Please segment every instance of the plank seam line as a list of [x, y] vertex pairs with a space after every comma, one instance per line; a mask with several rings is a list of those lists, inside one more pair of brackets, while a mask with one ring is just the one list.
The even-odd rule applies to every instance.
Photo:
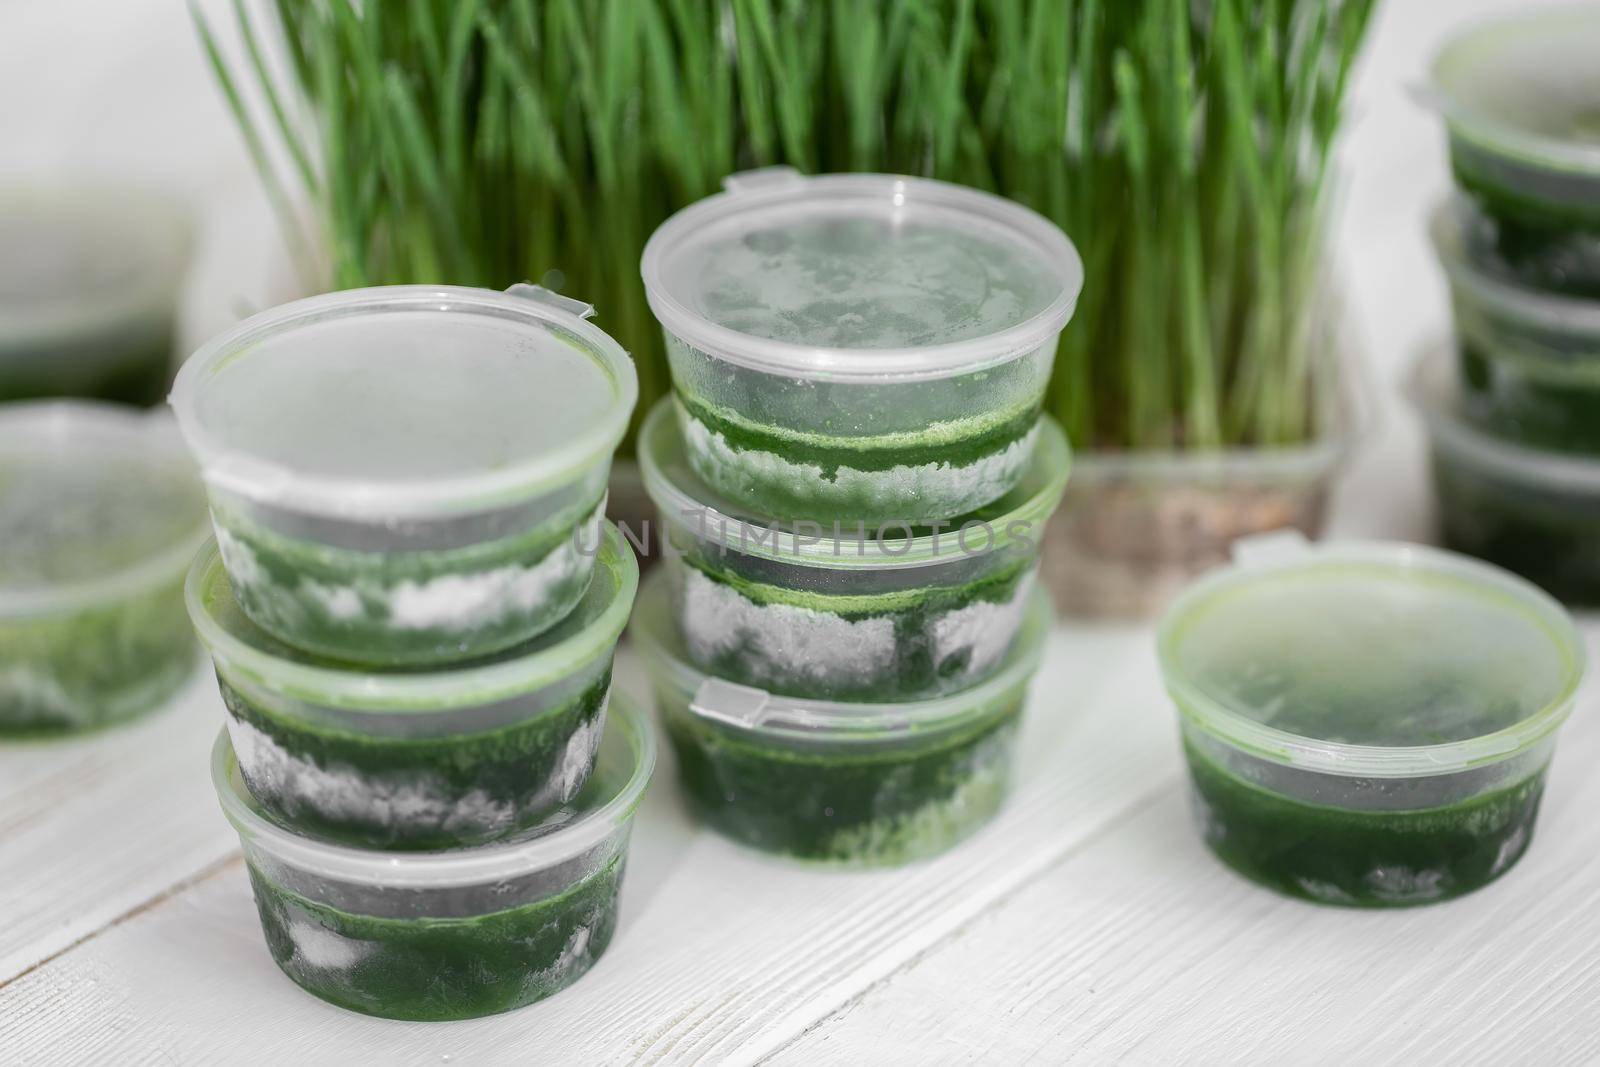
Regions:
[[1047, 873], [1083, 852], [1106, 836], [1151, 808], [1182, 782], [1182, 773], [1167, 775], [1158, 785], [1138, 797], [1091, 832], [999, 893], [978, 912], [886, 973], [840, 1002], [778, 1045], [763, 1053], [756, 1062], [769, 1062], [831, 1020], [851, 1010], [875, 991], [890, 984], [925, 959], [964, 935], [988, 914], [1000, 908]]
[[167, 901], [207, 881], [242, 860], [242, 851], [236, 848], [217, 860], [113, 918], [100, 927], [82, 935], [73, 941], [8, 978], [0, 979], [0, 991], [114, 929], [158, 907]]

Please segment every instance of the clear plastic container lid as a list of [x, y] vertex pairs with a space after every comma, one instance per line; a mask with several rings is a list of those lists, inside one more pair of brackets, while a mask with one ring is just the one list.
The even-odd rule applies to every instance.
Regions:
[[380, 518], [424, 518], [513, 503], [565, 483], [608, 459], [625, 432], [638, 392], [633, 362], [613, 339], [585, 320], [594, 309], [534, 286], [515, 286], [506, 293], [446, 286], [397, 286], [346, 291], [291, 303], [250, 318], [204, 346], [183, 365], [170, 399], [207, 482], [258, 502], [317, 513]]
[[1065, 436], [1055, 420], [1043, 415], [1033, 453], [1017, 487], [992, 504], [947, 523], [935, 532], [898, 523], [879, 530], [850, 524], [830, 525], [780, 525], [719, 493], [693, 471], [671, 400], [662, 400], [647, 417], [638, 440], [638, 461], [646, 490], [664, 518], [688, 526], [696, 535], [739, 553], [797, 565], [836, 569], [878, 569], [925, 566], [967, 556], [983, 555], [1020, 542], [1041, 543], [1045, 523], [1061, 501], [1072, 463]]
[[[1452, 199], [1436, 206], [1430, 220], [1430, 234], [1436, 253], [1452, 284], [1465, 291], [1478, 306], [1495, 314], [1536, 328], [1546, 336], [1560, 335], [1574, 339], [1589, 338], [1600, 343], [1600, 301], [1549, 293], [1502, 279], [1476, 265], [1467, 251], [1468, 227], [1475, 224], [1476, 217], [1469, 204]], [[1594, 373], [1575, 367], [1579, 373]]]
[[191, 224], [177, 202], [154, 192], [111, 185], [56, 186], [24, 185], [0, 188], [0, 351], [116, 326], [127, 319], [157, 312], [172, 312], [192, 241]]
[[1312, 546], [1296, 533], [1277, 533], [1236, 543], [1235, 563], [1201, 580], [1175, 604], [1162, 623], [1157, 645], [1165, 683], [1184, 714], [1206, 731], [1266, 759], [1332, 774], [1379, 777], [1415, 777], [1455, 771], [1521, 752], [1553, 731], [1568, 716], [1585, 669], [1585, 648], [1566, 610], [1532, 584], [1495, 567], [1446, 551], [1402, 543], [1341, 543]]
[[907, 740], [914, 742], [918, 732], [955, 724], [991, 709], [993, 702], [1027, 682], [1038, 668], [1054, 618], [1048, 595], [1040, 588], [1031, 593], [1021, 628], [994, 673], [975, 686], [953, 694], [922, 700], [885, 703], [847, 702], [789, 697], [717, 678], [691, 665], [672, 619], [668, 575], [660, 571], [644, 583], [629, 633], [658, 685], [668, 683], [685, 696], [693, 713], [724, 724], [770, 736], [806, 740], [873, 740], [908, 731]]
[[186, 606], [201, 641], [214, 657], [290, 696], [314, 703], [361, 710], [402, 713], [429, 712], [508, 697], [562, 681], [614, 647], [626, 624], [638, 586], [638, 562], [616, 527], [607, 522], [590, 583], [577, 607], [555, 627], [527, 643], [470, 663], [443, 668], [379, 669], [340, 665], [292, 648], [265, 633], [247, 618], [235, 599], [215, 545], [210, 546], [194, 560], [185, 585]]
[[1600, 177], [1600, 63], [1600, 8], [1587, 6], [1544, 10], [1486, 22], [1455, 36], [1436, 57], [1431, 76], [1433, 97], [1458, 135], [1541, 166]]
[[433, 889], [488, 884], [556, 866], [601, 844], [632, 817], [655, 765], [656, 745], [652, 731], [632, 702], [620, 695], [611, 701], [593, 771], [576, 798], [532, 827], [496, 843], [431, 852], [396, 852], [355, 848], [300, 834], [276, 822], [257, 805], [244, 784], [225, 729], [213, 747], [211, 774], [224, 814], [247, 843], [294, 869], [336, 880], [383, 888]]
[[1014, 202], [962, 186], [902, 176], [846, 174], [806, 177], [785, 166], [731, 176], [723, 192], [676, 213], [652, 235], [643, 253], [642, 272], [651, 307], [664, 328], [697, 349], [751, 368], [797, 377], [890, 379], [936, 377], [1004, 362], [1052, 341], [1070, 319], [1083, 282], [1083, 267], [1071, 242], [1052, 222]]
[[0, 619], [87, 608], [118, 597], [136, 594], [177, 578], [210, 532], [204, 495], [191, 462], [167, 412], [145, 412], [116, 405], [74, 401], [48, 401], [0, 405]]
[[1514, 484], [1544, 490], [1552, 494], [1572, 499], [1576, 508], [1587, 498], [1600, 497], [1600, 460], [1575, 453], [1550, 452], [1502, 439], [1469, 423], [1460, 413], [1459, 387], [1454, 375], [1455, 358], [1448, 345], [1440, 342], [1425, 350], [1417, 362], [1407, 386], [1408, 399], [1422, 416], [1436, 445], [1482, 470], [1493, 472]]

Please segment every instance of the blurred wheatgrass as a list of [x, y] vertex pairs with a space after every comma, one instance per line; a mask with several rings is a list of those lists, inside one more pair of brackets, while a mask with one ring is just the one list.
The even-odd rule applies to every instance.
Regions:
[[[202, 41], [294, 246], [318, 248], [330, 264], [324, 286], [435, 282], [501, 287], [529, 277], [597, 304], [600, 323], [639, 359], [640, 419], [667, 386], [659, 332], [647, 309], [636, 265], [645, 239], [672, 210], [715, 191], [728, 172], [784, 162], [808, 171], [867, 170], [927, 175], [996, 191], [1036, 208], [1063, 226], [1082, 250], [1089, 278], [1075, 318], [1063, 336], [1051, 406], [1078, 448], [1197, 449], [1298, 443], [1317, 433], [1310, 323], [1316, 303], [1326, 169], [1349, 74], [1375, 0], [463, 0], [274, 0], [263, 25], [233, 0], [243, 55], [228, 57], [197, 10]], [[313, 207], [317, 234], [302, 234], [291, 210], [294, 184]]]

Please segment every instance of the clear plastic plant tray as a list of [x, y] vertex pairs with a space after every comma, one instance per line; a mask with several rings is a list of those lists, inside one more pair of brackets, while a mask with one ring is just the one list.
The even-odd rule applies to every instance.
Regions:
[[1585, 650], [1575, 627], [1559, 604], [1526, 581], [1488, 565], [1440, 550], [1400, 543], [1308, 544], [1299, 534], [1283, 532], [1239, 542], [1235, 565], [1213, 572], [1182, 597], [1163, 620], [1158, 641], [1162, 675], [1178, 710], [1199, 826], [1213, 852], [1244, 875], [1285, 893], [1333, 905], [1388, 906], [1428, 903], [1470, 892], [1507, 872], [1529, 845], [1558, 728], [1571, 711], [1585, 668]]
[[300, 301], [257, 315], [207, 344], [181, 369], [171, 400], [208, 486], [217, 539], [240, 605], [258, 626], [298, 648], [363, 665], [410, 665], [460, 661], [515, 646], [559, 622], [583, 594], [602, 516], [611, 454], [625, 432], [638, 390], [632, 361], [613, 340], [585, 320], [593, 309], [528, 285], [504, 293], [454, 287], [402, 286], [349, 291]]
[[641, 267], [651, 308], [664, 327], [677, 411], [694, 468], [710, 485], [768, 515], [786, 520], [941, 521], [985, 505], [1009, 492], [1026, 469], [1059, 334], [1073, 312], [1084, 275], [1072, 243], [1048, 220], [1013, 202], [958, 185], [891, 175], [803, 175], [784, 167], [730, 177], [723, 192], [681, 211], [659, 227], [646, 246]]
[[224, 813], [239, 834], [267, 944], [278, 967], [308, 992], [341, 1007], [371, 1015], [410, 1020], [460, 1020], [507, 1011], [547, 997], [580, 979], [607, 949], [616, 930], [620, 887], [634, 814], [655, 762], [655, 745], [650, 729], [636, 709], [620, 698], [608, 717], [593, 776], [570, 803], [513, 839], [489, 845], [425, 853], [372, 851], [328, 843], [287, 829], [261, 808], [246, 787], [225, 732], [213, 752], [212, 775]]
[[0, 735], [86, 729], [126, 719], [159, 704], [189, 676], [195, 661], [193, 639], [184, 616], [181, 590], [184, 571], [207, 535], [204, 493], [167, 413], [144, 412], [118, 405], [58, 401], [0, 404]]
[[296, 651], [258, 628], [243, 612], [214, 548], [195, 560], [185, 592], [194, 626], [211, 654], [244, 780], [259, 806], [290, 827], [369, 848], [429, 849], [490, 840], [514, 833], [575, 797], [589, 774], [606, 717], [614, 650], [633, 604], [638, 565], [617, 530], [609, 525], [580, 604], [560, 624], [529, 642], [470, 664], [406, 670], [353, 669]]

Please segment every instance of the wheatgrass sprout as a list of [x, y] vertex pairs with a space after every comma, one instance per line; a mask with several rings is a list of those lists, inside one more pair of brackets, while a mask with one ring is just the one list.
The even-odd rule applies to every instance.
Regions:
[[[642, 415], [668, 386], [659, 332], [648, 311], [637, 267], [644, 240], [671, 211], [716, 190], [727, 173], [784, 162], [806, 171], [863, 170], [927, 175], [1000, 192], [1058, 221], [1082, 250], [1089, 282], [1062, 340], [1050, 405], [1078, 448], [1207, 448], [1298, 443], [1318, 433], [1311, 320], [1318, 303], [1327, 168], [1345, 91], [1375, 0], [561, 0], [275, 0], [264, 19], [233, 0], [241, 54], [225, 55], [204, 16], [195, 15], [206, 51], [295, 246], [318, 246], [330, 265], [320, 286], [437, 282], [502, 287], [526, 278], [582, 296], [639, 362]], [[289, 209], [297, 191], [313, 205], [316, 233], [301, 236]]]

